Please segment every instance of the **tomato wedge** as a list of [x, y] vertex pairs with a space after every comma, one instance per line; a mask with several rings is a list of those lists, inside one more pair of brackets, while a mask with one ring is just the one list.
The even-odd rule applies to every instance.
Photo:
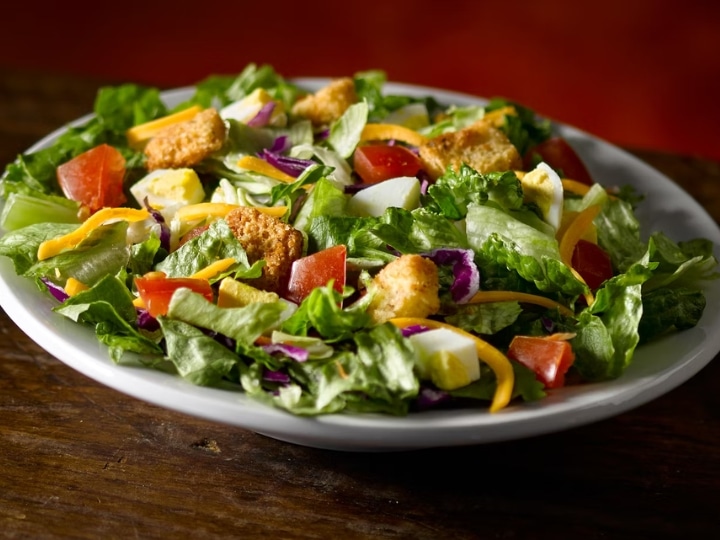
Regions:
[[286, 296], [291, 301], [299, 303], [311, 293], [314, 288], [326, 286], [330, 280], [334, 280], [333, 288], [342, 294], [346, 279], [346, 260], [347, 250], [345, 245], [338, 245], [320, 251], [297, 260], [293, 263]]
[[81, 203], [91, 214], [104, 207], [118, 207], [126, 202], [123, 186], [126, 171], [124, 158], [118, 150], [107, 144], [101, 144], [75, 157], [57, 168], [57, 177], [59, 185], [67, 198]]
[[587, 185], [591, 185], [594, 183], [590, 174], [586, 166], [577, 153], [563, 137], [552, 137], [529, 149], [524, 158], [524, 166], [525, 170], [531, 170], [535, 165], [535, 161], [538, 157], [559, 173], [562, 177], [580, 182]]
[[562, 339], [555, 339], [551, 336], [547, 337], [525, 336], [514, 336], [506, 356], [517, 361], [533, 371], [537, 378], [541, 382], [548, 388], [556, 388], [564, 385], [566, 373], [574, 361], [575, 357], [569, 342]]
[[583, 239], [579, 239], [573, 251], [571, 262], [572, 266], [580, 275], [589, 287], [593, 290], [597, 289], [604, 282], [613, 276], [613, 270], [611, 260], [609, 254], [596, 244]]
[[141, 299], [144, 301], [145, 308], [151, 316], [156, 317], [167, 314], [170, 301], [174, 292], [180, 288], [188, 288], [202, 295], [209, 301], [213, 300], [213, 292], [209, 282], [205, 279], [186, 278], [182, 277], [171, 278], [159, 276], [144, 276], [135, 278], [135, 283]]
[[364, 183], [377, 183], [392, 178], [407, 176], [416, 176], [422, 168], [422, 162], [414, 153], [405, 147], [400, 145], [370, 144], [356, 147], [353, 158], [353, 167]]

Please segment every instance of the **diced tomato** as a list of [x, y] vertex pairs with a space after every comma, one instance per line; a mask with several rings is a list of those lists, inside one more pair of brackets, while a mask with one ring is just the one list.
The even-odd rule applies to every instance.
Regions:
[[405, 147], [398, 145], [370, 144], [357, 147], [354, 153], [353, 162], [354, 169], [360, 177], [364, 183], [375, 183], [392, 178], [407, 176], [416, 176], [422, 168], [422, 164], [419, 158], [411, 151]]
[[287, 298], [295, 303], [299, 303], [311, 293], [314, 288], [326, 286], [330, 280], [334, 280], [334, 289], [342, 293], [346, 278], [346, 258], [347, 250], [344, 245], [337, 245], [307, 256], [297, 260], [292, 265], [287, 294]]
[[529, 149], [524, 158], [524, 166], [525, 170], [531, 170], [534, 166], [534, 160], [538, 157], [559, 173], [562, 177], [580, 182], [589, 185], [593, 184], [592, 178], [587, 168], [584, 163], [576, 152], [564, 138], [560, 137], [552, 137]]
[[141, 298], [145, 305], [145, 309], [154, 317], [167, 314], [170, 301], [173, 294], [179, 288], [188, 288], [202, 295], [211, 302], [214, 298], [210, 283], [205, 279], [183, 278], [185, 277], [170, 278], [162, 276], [149, 275], [135, 278], [135, 283]]
[[555, 388], [563, 386], [565, 381], [565, 375], [575, 359], [574, 353], [568, 341], [551, 337], [515, 336], [510, 345], [507, 356], [517, 361], [533, 371], [539, 381], [543, 383], [547, 388]]
[[599, 246], [586, 240], [580, 239], [577, 243], [574, 249], [571, 262], [573, 267], [580, 275], [589, 287], [593, 290], [597, 289], [604, 282], [613, 276], [613, 270], [611, 260], [609, 254]]
[[113, 147], [106, 144], [101, 144], [75, 157], [57, 168], [57, 177], [60, 187], [67, 198], [79, 202], [88, 209], [91, 214], [104, 207], [117, 207], [126, 202], [126, 197], [123, 191], [123, 184], [126, 170], [125, 165], [125, 160], [120, 152]]

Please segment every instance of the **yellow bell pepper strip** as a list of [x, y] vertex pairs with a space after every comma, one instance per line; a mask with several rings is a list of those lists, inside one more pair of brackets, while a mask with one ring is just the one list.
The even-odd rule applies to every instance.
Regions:
[[497, 385], [490, 408], [490, 412], [494, 413], [507, 406], [511, 399], [514, 385], [514, 374], [512, 366], [508, 358], [500, 351], [485, 341], [467, 332], [449, 324], [429, 319], [410, 317], [391, 318], [389, 322], [400, 328], [404, 328], [416, 325], [425, 326], [432, 329], [439, 328], [447, 329], [474, 341], [479, 359], [487, 364], [496, 375]]
[[40, 244], [38, 251], [38, 260], [44, 260], [54, 256], [67, 249], [71, 249], [78, 245], [91, 231], [108, 221], [122, 221], [134, 222], [146, 220], [150, 215], [147, 210], [118, 207], [119, 208], [104, 208], [93, 214], [87, 219], [75, 230], [65, 235], [48, 240]]
[[360, 138], [361, 141], [376, 140], [396, 140], [414, 146], [420, 146], [426, 142], [427, 138], [416, 131], [406, 127], [394, 124], [381, 124], [369, 123], [363, 128]]
[[551, 299], [542, 296], [526, 293], [511, 291], [479, 291], [466, 303], [470, 304], [485, 303], [506, 302], [515, 301], [525, 303], [538, 305], [550, 309], [557, 309], [563, 315], [569, 317], [574, 316], [574, 312], [567, 307]]
[[64, 289], [67, 294], [71, 297], [81, 292], [89, 289], [89, 287], [83, 283], [73, 277], [69, 277], [66, 282]]
[[237, 166], [244, 169], [261, 174], [285, 183], [294, 183], [297, 179], [278, 169], [266, 161], [255, 156], [246, 155], [239, 159]]
[[129, 146], [136, 150], [141, 150], [149, 140], [162, 130], [173, 125], [190, 120], [198, 113], [202, 111], [202, 107], [197, 104], [181, 111], [141, 124], [134, 126], [126, 131], [126, 136]]

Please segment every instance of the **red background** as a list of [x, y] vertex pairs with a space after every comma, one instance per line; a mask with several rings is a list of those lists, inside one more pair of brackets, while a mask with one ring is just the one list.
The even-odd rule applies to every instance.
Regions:
[[281, 0], [246, 2], [195, 1], [159, 2], [131, 0], [123, 2], [33, 2], [4, 9], [0, 39], [0, 66], [76, 74], [114, 82], [130, 81], [168, 87], [190, 84], [212, 73], [236, 74], [249, 62], [270, 63], [285, 76], [338, 76], [372, 68], [384, 69], [392, 80], [444, 88], [487, 97], [502, 96], [520, 101], [545, 116], [571, 124], [618, 144], [639, 148], [663, 150], [720, 159], [720, 2], [694, 0], [607, 0], [594, 7], [576, 0], [536, 1], [458, 1], [454, 0], [295, 2]]

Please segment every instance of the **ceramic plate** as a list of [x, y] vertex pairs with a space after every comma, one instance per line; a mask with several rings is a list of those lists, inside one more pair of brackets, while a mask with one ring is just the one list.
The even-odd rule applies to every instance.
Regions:
[[[188, 414], [245, 428], [277, 439], [311, 447], [352, 451], [383, 451], [477, 444], [522, 438], [571, 428], [616, 415], [654, 399], [683, 383], [713, 359], [720, 348], [720, 281], [709, 282], [707, 290], [708, 306], [699, 326], [638, 348], [632, 364], [623, 376], [615, 381], [564, 388], [552, 392], [545, 400], [529, 404], [517, 403], [493, 415], [482, 409], [422, 412], [399, 418], [376, 415], [330, 415], [313, 418], [298, 417], [254, 402], [241, 393], [194, 386], [177, 377], [148, 369], [116, 366], [109, 358], [106, 349], [95, 339], [93, 331], [52, 312], [54, 301], [47, 295], [41, 294], [31, 281], [16, 276], [9, 258], [0, 257], [0, 304], [15, 323], [32, 339], [56, 358], [96, 381], [139, 399]], [[702, 236], [713, 241], [716, 246], [720, 245], [720, 229], [700, 205], [665, 176], [622, 150], [574, 128], [557, 124], [557, 132], [566, 138], [584, 160], [594, 178], [604, 185], [632, 185], [646, 197], [637, 213], [645, 234], [660, 229], [677, 241]], [[461, 94], [416, 86], [387, 84], [388, 93], [435, 96], [442, 103], [471, 104], [484, 103], [481, 99]], [[186, 99], [192, 90], [186, 88], [164, 93], [164, 97], [170, 105]], [[314, 89], [326, 83], [324, 79], [298, 79], [298, 84]], [[60, 134], [60, 130], [40, 141], [29, 150], [34, 151], [45, 146]]]

